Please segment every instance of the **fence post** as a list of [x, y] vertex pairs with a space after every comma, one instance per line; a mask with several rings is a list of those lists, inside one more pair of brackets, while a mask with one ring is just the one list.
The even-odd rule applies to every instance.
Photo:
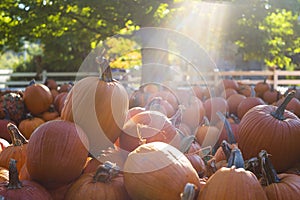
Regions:
[[48, 71], [44, 70], [42, 72], [42, 83], [45, 83], [47, 78], [47, 72]]
[[275, 69], [273, 71], [273, 87], [276, 91], [277, 90], [278, 84], [278, 75], [277, 71], [279, 70]]

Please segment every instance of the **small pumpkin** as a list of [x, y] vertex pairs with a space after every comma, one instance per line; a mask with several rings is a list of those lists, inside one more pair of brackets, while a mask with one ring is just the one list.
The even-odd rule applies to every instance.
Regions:
[[17, 170], [20, 171], [26, 160], [27, 145], [27, 141], [22, 134], [21, 134], [16, 125], [10, 123], [6, 126], [10, 134], [12, 142], [12, 144], [4, 149], [0, 154], [0, 166], [8, 169], [9, 165], [10, 159], [13, 159], [18, 160], [17, 166]]
[[49, 88], [43, 84], [37, 83], [33, 80], [32, 80], [29, 85], [25, 88], [23, 99], [26, 107], [31, 114], [36, 115], [40, 114], [48, 110], [50, 106], [53, 102], [53, 97], [51, 93]]
[[27, 115], [27, 118], [21, 121], [18, 127], [20, 131], [25, 137], [27, 139], [29, 139], [34, 130], [42, 124], [46, 122], [42, 119], [41, 118], [32, 116], [29, 112]]

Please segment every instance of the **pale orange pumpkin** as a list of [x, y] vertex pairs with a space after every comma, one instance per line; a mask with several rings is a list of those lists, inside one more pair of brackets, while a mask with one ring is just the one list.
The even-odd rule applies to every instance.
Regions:
[[113, 145], [113, 144], [121, 134], [121, 129], [124, 123], [129, 107], [129, 102], [127, 92], [120, 82], [113, 80], [110, 67], [105, 59], [102, 66], [103, 72], [100, 78], [96, 77], [86, 77], [75, 83], [68, 95], [66, 99], [65, 104], [61, 113], [61, 119], [74, 122], [80, 126], [84, 130], [88, 137], [90, 145], [90, 153], [96, 157], [103, 150]]

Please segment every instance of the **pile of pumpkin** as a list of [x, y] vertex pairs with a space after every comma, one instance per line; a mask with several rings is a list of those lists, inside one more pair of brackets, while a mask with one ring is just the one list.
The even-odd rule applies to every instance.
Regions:
[[33, 82], [22, 92], [9, 91], [2, 94], [0, 102], [1, 116], [0, 188], [0, 195], [6, 199], [135, 199], [183, 199], [188, 200], [199, 199], [298, 199], [300, 195], [300, 144], [300, 136], [299, 101], [296, 90], [282, 94], [275, 90], [266, 82], [257, 83], [253, 88], [231, 79], [223, 79], [213, 89], [201, 86], [194, 86], [188, 90], [172, 88], [156, 83], [148, 83], [143, 85], [130, 96], [120, 83], [112, 79], [109, 63], [104, 59], [100, 63], [103, 70], [101, 77], [86, 77], [75, 83], [58, 87], [54, 80], [49, 80], [43, 84]]

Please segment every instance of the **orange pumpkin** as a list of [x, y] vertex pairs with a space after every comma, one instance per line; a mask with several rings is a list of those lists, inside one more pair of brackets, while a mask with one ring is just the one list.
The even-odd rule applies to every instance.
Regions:
[[113, 145], [113, 144], [121, 134], [121, 129], [124, 123], [128, 110], [129, 104], [127, 92], [120, 82], [113, 80], [110, 67], [106, 60], [104, 60], [104, 65], [101, 65], [104, 70], [100, 78], [96, 77], [87, 77], [82, 79], [76, 83], [68, 94], [61, 115], [61, 119], [74, 122], [80, 126], [84, 130], [88, 137], [90, 145], [90, 153], [96, 157], [103, 150]]
[[65, 197], [65, 200], [73, 200], [92, 199], [96, 199], [119, 200], [131, 200], [125, 188], [123, 178], [124, 177], [120, 174], [120, 170], [116, 164], [110, 162], [106, 162], [99, 166], [96, 172], [88, 173], [83, 174], [78, 180], [74, 182], [68, 191]]
[[49, 88], [43, 84], [36, 83], [35, 81], [31, 81], [29, 85], [25, 89], [23, 99], [26, 106], [26, 107], [31, 114], [36, 115], [40, 114], [43, 112], [47, 111], [52, 103], [53, 103], [53, 97], [51, 93]]
[[38, 117], [34, 117], [30, 114], [27, 114], [27, 119], [22, 120], [20, 123], [18, 127], [20, 131], [25, 137], [27, 139], [29, 139], [34, 130], [42, 124], [46, 122], [42, 119]]
[[0, 166], [4, 167], [8, 169], [9, 165], [10, 159], [14, 159], [19, 161], [17, 163], [17, 167], [18, 171], [20, 171], [26, 160], [27, 144], [28, 142], [20, 132], [17, 127], [17, 126], [11, 123], [10, 122], [7, 126], [7, 128], [11, 136], [12, 140], [12, 144], [4, 149], [0, 154]]
[[79, 126], [71, 122], [59, 120], [53, 120], [44, 123], [37, 129], [32, 134], [28, 143], [27, 150], [27, 154], [26, 166], [30, 176], [34, 180], [38, 182], [48, 189], [54, 189], [71, 182], [72, 181], [79, 177], [82, 172], [84, 166], [88, 155], [88, 141], [85, 133]]

